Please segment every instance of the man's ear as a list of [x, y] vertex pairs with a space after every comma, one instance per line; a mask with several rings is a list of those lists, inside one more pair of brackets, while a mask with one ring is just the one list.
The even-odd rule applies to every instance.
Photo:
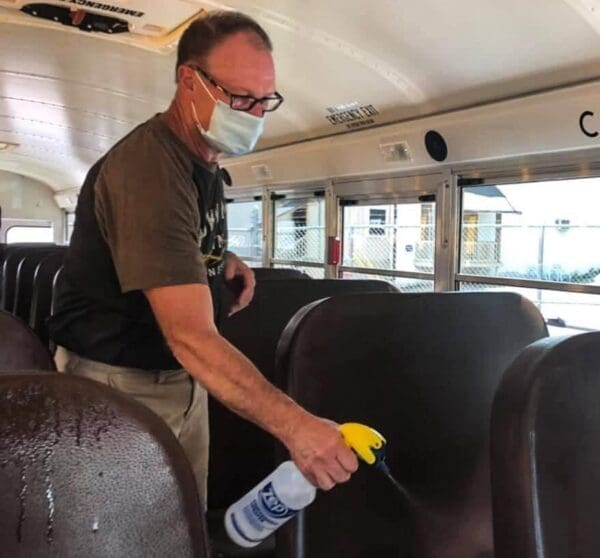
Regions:
[[195, 72], [188, 67], [183, 65], [178, 68], [177, 73], [178, 81], [178, 85], [188, 92], [193, 92], [196, 85], [193, 74]]

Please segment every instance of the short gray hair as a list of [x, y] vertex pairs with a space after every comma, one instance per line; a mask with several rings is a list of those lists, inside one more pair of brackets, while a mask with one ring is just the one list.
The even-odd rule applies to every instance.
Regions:
[[180, 66], [193, 61], [202, 62], [214, 47], [228, 37], [241, 32], [245, 32], [256, 38], [256, 45], [269, 51], [273, 49], [271, 40], [262, 27], [253, 19], [242, 13], [234, 11], [212, 11], [196, 20], [186, 29], [181, 38], [178, 46], [176, 72]]

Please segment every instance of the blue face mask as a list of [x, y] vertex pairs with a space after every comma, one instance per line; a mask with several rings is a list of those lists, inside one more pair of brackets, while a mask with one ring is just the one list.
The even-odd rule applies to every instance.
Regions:
[[223, 102], [214, 98], [199, 76], [196, 76], [215, 104], [208, 128], [204, 129], [198, 118], [195, 105], [192, 101], [192, 108], [198, 131], [208, 145], [222, 153], [230, 155], [241, 155], [252, 152], [264, 130], [264, 118], [255, 116], [245, 111], [235, 110]]

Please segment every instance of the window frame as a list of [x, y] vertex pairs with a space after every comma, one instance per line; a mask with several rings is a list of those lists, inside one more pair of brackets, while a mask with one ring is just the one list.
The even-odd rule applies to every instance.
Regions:
[[464, 188], [474, 188], [488, 186], [517, 185], [530, 184], [540, 182], [580, 180], [590, 178], [600, 179], [600, 173], [586, 176], [555, 175], [537, 176], [524, 180], [517, 177], [511, 178], [505, 177], [501, 180], [485, 179], [479, 179], [478, 184], [462, 183], [457, 180], [458, 195], [457, 234], [456, 256], [454, 270], [455, 287], [457, 291], [461, 282], [487, 284], [497, 286], [506, 286], [539, 289], [588, 294], [600, 294], [600, 286], [571, 283], [520, 278], [498, 277], [465, 273], [460, 272], [461, 253], [462, 207], [463, 196], [462, 192]]
[[[413, 279], [431, 281], [434, 286], [434, 291], [436, 281], [435, 266], [437, 243], [434, 237], [434, 271], [430, 273], [424, 272], [397, 270], [393, 270], [381, 268], [370, 268], [344, 265], [344, 248], [343, 244], [344, 234], [344, 208], [345, 203], [350, 202], [350, 207], [372, 206], [383, 205], [388, 206], [406, 204], [433, 203], [430, 201], [424, 202], [412, 196], [408, 197], [406, 196], [400, 197], [394, 196], [389, 198], [368, 199], [358, 198], [344, 198], [340, 208], [341, 219], [342, 223], [341, 234], [342, 241], [340, 263], [338, 267], [338, 278], [344, 278], [344, 274], [348, 273], [371, 276], [378, 277], [376, 276], [404, 279]], [[437, 203], [433, 201], [436, 205], [436, 209], [433, 222], [436, 224], [436, 238], [437, 236]], [[369, 237], [373, 238], [370, 234]]]
[[[552, 168], [542, 167], [528, 169], [526, 173], [520, 172], [515, 169], [502, 168], [496, 171], [492, 168], [487, 172], [480, 170], [454, 174], [455, 205], [454, 214], [455, 229], [454, 240], [454, 251], [452, 281], [454, 285], [454, 290], [461, 291], [462, 284], [481, 284], [493, 287], [521, 288], [545, 291], [553, 291], [567, 293], [600, 295], [600, 285], [586, 285], [575, 283], [565, 283], [534, 279], [487, 276], [460, 272], [461, 254], [462, 204], [463, 198], [462, 189], [483, 186], [521, 185], [542, 182], [579, 180], [591, 178], [600, 179], [600, 166], [590, 164], [584, 168], [580, 167], [568, 166]], [[587, 327], [570, 324], [557, 324], [553, 316], [543, 316], [552, 334], [567, 334], [590, 331]]]
[[[302, 185], [268, 188], [267, 191], [266, 203], [268, 204], [270, 237], [268, 267], [279, 267], [304, 268], [323, 269], [324, 273], [324, 278], [330, 278], [328, 271], [328, 238], [329, 218], [327, 194], [328, 185], [324, 183], [312, 183], [309, 185]], [[322, 262], [315, 262], [292, 259], [276, 258], [275, 255], [276, 244], [275, 240], [276, 228], [276, 216], [275, 212], [276, 202], [282, 199], [296, 200], [324, 199], [324, 240], [325, 246], [323, 258]]]
[[51, 239], [33, 243], [45, 244], [54, 242], [55, 232], [54, 222], [50, 220], [34, 219], [30, 220], [24, 219], [8, 219], [7, 217], [6, 221], [15, 221], [3, 230], [3, 241], [7, 244], [12, 244], [21, 242], [23, 241], [9, 242], [9, 234], [11, 230], [20, 228], [33, 229], [49, 229], [51, 232]]
[[[239, 256], [241, 260], [253, 264], [254, 267], [260, 267], [265, 266], [266, 234], [265, 215], [264, 204], [264, 193], [261, 191], [256, 191], [251, 193], [245, 192], [226, 198], [226, 206], [228, 207], [233, 204], [240, 203], [255, 203], [259, 205], [261, 213], [261, 225], [262, 229], [261, 238], [261, 249], [262, 255], [257, 257], [251, 256]], [[229, 243], [229, 215], [227, 220], [228, 232], [228, 245]], [[234, 253], [235, 253], [235, 250], [230, 250]]]
[[405, 279], [432, 281], [434, 291], [443, 291], [448, 283], [448, 275], [443, 271], [449, 269], [448, 258], [448, 245], [449, 223], [447, 218], [450, 199], [450, 183], [446, 174], [442, 172], [424, 172], [423, 174], [402, 176], [372, 177], [334, 181], [333, 188], [336, 194], [339, 211], [339, 223], [338, 236], [343, 244], [343, 217], [345, 205], [360, 206], [369, 206], [435, 202], [435, 213], [433, 221], [435, 225], [433, 273], [345, 266], [343, 262], [343, 245], [341, 247], [340, 264], [335, 267], [335, 278], [343, 278], [345, 273]]
[[[479, 282], [495, 286], [535, 288], [580, 293], [600, 294], [600, 286], [558, 283], [523, 279], [497, 278], [467, 273], [459, 273], [461, 241], [462, 196], [461, 188], [465, 186], [515, 184], [554, 180], [564, 180], [600, 177], [600, 152], [577, 151], [564, 154], [552, 154], [517, 157], [508, 159], [458, 164], [451, 163], [403, 172], [374, 174], [350, 177], [341, 177], [303, 183], [258, 185], [248, 188], [234, 188], [226, 194], [236, 201], [251, 201], [255, 195], [262, 195], [264, 248], [263, 267], [270, 267], [276, 265], [325, 269], [324, 278], [341, 278], [344, 271], [365, 274], [364, 268], [348, 268], [330, 261], [330, 241], [343, 238], [342, 219], [344, 201], [369, 205], [397, 203], [423, 195], [435, 195], [435, 233], [434, 290], [438, 292], [450, 292], [459, 290], [462, 282]], [[326, 252], [324, 263], [274, 259], [274, 216], [272, 195], [284, 195], [289, 199], [311, 197], [318, 190], [325, 191], [326, 209]], [[368, 274], [390, 277], [403, 276], [404, 272], [368, 269]], [[429, 280], [431, 276], [427, 275], [423, 279]]]

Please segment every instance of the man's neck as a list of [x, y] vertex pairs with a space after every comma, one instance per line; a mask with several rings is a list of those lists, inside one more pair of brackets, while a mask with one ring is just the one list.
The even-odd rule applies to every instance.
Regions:
[[193, 129], [186, 125], [186, 120], [178, 103], [174, 101], [164, 114], [165, 120], [170, 129], [174, 132], [193, 154], [199, 157], [208, 163], [217, 163], [220, 153], [208, 146], [194, 125]]

